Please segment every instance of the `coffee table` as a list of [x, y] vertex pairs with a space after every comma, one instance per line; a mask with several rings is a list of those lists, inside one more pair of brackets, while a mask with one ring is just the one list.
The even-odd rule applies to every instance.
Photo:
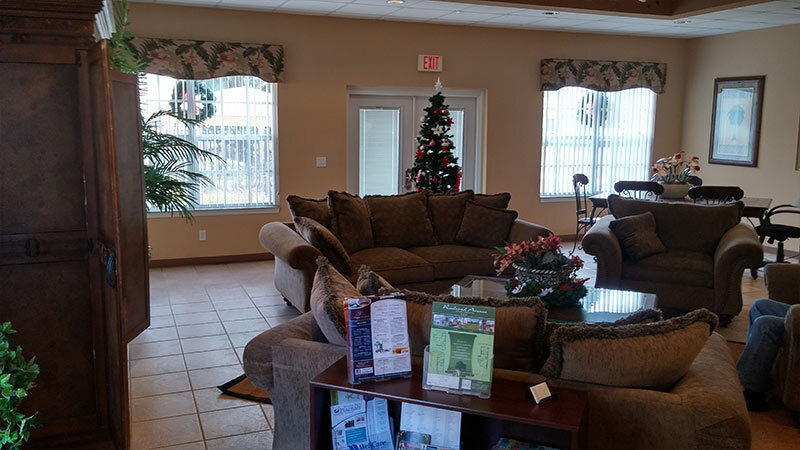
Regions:
[[[588, 323], [603, 322], [613, 322], [643, 309], [655, 308], [657, 304], [657, 298], [655, 294], [644, 293], [632, 291], [587, 287], [587, 295], [582, 299], [581, 306], [562, 308], [549, 308], [547, 320], [553, 322], [584, 322]], [[455, 296], [507, 298], [504, 285], [507, 279], [502, 278], [478, 276], [467, 276], [451, 287], [448, 293]]]

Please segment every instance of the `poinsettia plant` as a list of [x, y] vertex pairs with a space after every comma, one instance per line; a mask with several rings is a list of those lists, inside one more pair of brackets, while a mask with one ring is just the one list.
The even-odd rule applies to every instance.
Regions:
[[666, 183], [687, 183], [690, 177], [700, 171], [699, 160], [698, 156], [685, 157], [683, 151], [670, 156], [659, 159], [652, 167], [652, 174], [651, 181]]
[[[499, 253], [495, 260], [498, 276], [513, 265], [517, 272], [514, 278], [509, 279], [506, 283], [506, 292], [509, 297], [530, 297], [537, 296], [549, 307], [575, 306], [587, 294], [584, 284], [589, 278], [579, 279], [576, 272], [583, 267], [583, 261], [576, 254], [570, 257], [564, 254], [561, 249], [562, 240], [559, 236], [551, 235], [547, 237], [540, 236], [534, 241], [525, 241], [508, 245], [497, 249]], [[550, 271], [555, 272], [554, 276], [546, 277], [530, 276], [537, 271]], [[555, 282], [546, 282], [554, 278]]]

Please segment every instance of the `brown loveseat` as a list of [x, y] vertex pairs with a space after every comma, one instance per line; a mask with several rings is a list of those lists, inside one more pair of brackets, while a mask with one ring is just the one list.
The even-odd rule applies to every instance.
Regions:
[[768, 264], [765, 269], [765, 278], [767, 285], [769, 298], [778, 301], [792, 305], [785, 319], [784, 344], [777, 357], [774, 368], [775, 381], [774, 386], [775, 395], [796, 417], [800, 418], [800, 265], [794, 264]]
[[[582, 246], [588, 254], [596, 256], [598, 264], [596, 287], [624, 289], [657, 294], [659, 307], [688, 311], [704, 307], [718, 315], [723, 326], [742, 310], [741, 279], [745, 269], [758, 266], [763, 258], [763, 251], [757, 235], [751, 226], [741, 223], [741, 203], [715, 206], [635, 200], [611, 195], [608, 202], [611, 215], [599, 219], [582, 240]], [[646, 213], [652, 213], [656, 223], [656, 232], [666, 248], [666, 252], [656, 254], [633, 262], [625, 255], [619, 241], [609, 225], [615, 219]]]
[[[349, 204], [352, 210], [361, 207], [359, 198], [348, 194], [331, 191], [327, 200], [313, 200], [290, 196], [288, 200], [294, 216], [311, 217], [324, 226], [329, 226], [348, 252], [350, 270], [339, 270], [352, 282], [356, 282], [358, 267], [366, 264], [396, 287], [434, 293], [440, 293], [466, 275], [493, 275], [495, 271], [493, 262], [496, 251], [490, 246], [465, 245], [456, 238], [468, 201], [485, 206], [490, 214], [506, 208], [511, 194], [480, 195], [468, 191], [452, 194], [415, 193], [396, 196], [370, 196], [363, 198], [369, 218], [365, 229], [353, 220], [340, 220], [337, 230], [335, 212], [343, 210], [342, 203]], [[262, 246], [275, 256], [275, 286], [287, 302], [302, 312], [310, 311], [309, 299], [318, 257], [323, 254], [320, 249], [312, 245], [297, 232], [294, 223], [273, 222], [262, 226], [259, 237]], [[551, 234], [547, 228], [522, 220], [514, 220], [511, 225], [485, 220], [481, 232], [494, 231], [498, 227], [506, 227], [497, 246], [507, 242], [517, 242]], [[427, 220], [430, 224], [434, 233], [426, 240], [414, 239], [419, 233], [409, 229]], [[425, 198], [422, 209], [413, 209], [407, 205], [414, 196]], [[426, 242], [431, 245], [408, 245], [409, 242]], [[393, 242], [405, 242], [401, 245], [385, 245]]]

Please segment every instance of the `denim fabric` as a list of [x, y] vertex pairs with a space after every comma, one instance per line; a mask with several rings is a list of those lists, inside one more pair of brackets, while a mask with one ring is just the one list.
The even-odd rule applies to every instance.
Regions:
[[767, 299], [760, 299], [755, 301], [750, 310], [748, 335], [746, 345], [737, 363], [737, 368], [742, 385], [747, 389], [758, 392], [765, 392], [773, 364], [778, 351], [783, 342], [784, 328], [784, 319], [791, 305]]

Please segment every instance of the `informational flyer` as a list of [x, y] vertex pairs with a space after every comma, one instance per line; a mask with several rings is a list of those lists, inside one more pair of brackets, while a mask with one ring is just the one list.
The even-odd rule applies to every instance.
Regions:
[[495, 309], [491, 307], [435, 302], [432, 307], [432, 321], [430, 338], [427, 383], [432, 386], [486, 396], [491, 393], [491, 384], [495, 322]]
[[345, 314], [348, 336], [348, 376], [351, 383], [411, 375], [411, 363], [409, 339], [408, 335], [406, 303], [404, 298], [397, 296], [373, 296], [345, 299]]
[[367, 431], [367, 415], [366, 402], [363, 397], [331, 390], [331, 419], [332, 441], [334, 450], [367, 450], [371, 449]]
[[437, 448], [460, 449], [461, 421], [461, 412], [453, 411], [403, 402], [401, 408], [400, 433], [397, 444], [404, 443], [404, 448], [417, 448], [424, 449], [432, 446]]

